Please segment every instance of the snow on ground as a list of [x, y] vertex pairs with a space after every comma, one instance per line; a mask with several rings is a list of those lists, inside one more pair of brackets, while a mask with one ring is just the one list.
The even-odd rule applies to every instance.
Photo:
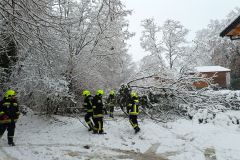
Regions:
[[212, 122], [205, 124], [198, 124], [197, 122], [184, 119], [181, 119], [175, 122], [171, 122], [164, 124], [155, 124], [152, 120], [146, 119], [139, 121], [141, 131], [135, 135], [133, 130], [130, 125], [127, 118], [117, 117], [113, 120], [105, 120], [104, 127], [107, 134], [103, 135], [96, 135], [89, 132], [76, 118], [56, 116], [53, 118], [48, 118], [30, 113], [26, 116], [22, 116], [17, 124], [15, 141], [17, 146], [13, 147], [8, 147], [7, 142], [6, 133], [0, 141], [0, 160], [77, 160], [81, 159], [86, 160], [96, 160], [100, 159], [109, 160], [117, 159], [152, 160], [240, 160], [240, 126], [232, 124], [229, 115], [240, 117], [240, 111], [230, 111], [225, 113], [220, 113]]

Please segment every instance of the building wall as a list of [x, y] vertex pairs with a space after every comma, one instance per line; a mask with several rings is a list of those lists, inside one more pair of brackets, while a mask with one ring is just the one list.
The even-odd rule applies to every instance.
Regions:
[[[217, 85], [221, 88], [229, 88], [230, 86], [230, 72], [216, 72], [218, 73], [212, 72], [206, 72], [204, 73], [205, 72], [201, 73], [201, 75], [207, 78], [214, 76], [214, 73], [216, 77], [213, 78], [213, 84], [219, 84]], [[208, 87], [207, 86], [209, 85], [205, 82], [200, 81], [196, 82], [193, 85], [198, 88]]]

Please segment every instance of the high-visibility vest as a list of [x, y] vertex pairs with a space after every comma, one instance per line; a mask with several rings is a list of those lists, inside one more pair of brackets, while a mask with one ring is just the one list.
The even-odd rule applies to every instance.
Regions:
[[130, 104], [129, 102], [128, 108], [129, 106], [129, 115], [138, 115], [139, 113], [139, 103], [138, 105], [139, 101], [137, 100], [132, 100]]

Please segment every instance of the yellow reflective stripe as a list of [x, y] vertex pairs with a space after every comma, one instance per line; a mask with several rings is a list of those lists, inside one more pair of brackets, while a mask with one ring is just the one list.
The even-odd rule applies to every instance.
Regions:
[[92, 122], [89, 124], [92, 129], [93, 127], [93, 126]]
[[93, 109], [89, 109], [89, 110], [86, 111], [88, 112], [93, 112]]
[[131, 125], [132, 125], [133, 128], [135, 128], [139, 125], [137, 124], [135, 124], [130, 120], [129, 120]]
[[98, 131], [102, 130], [101, 129], [101, 123], [102, 122], [98, 121], [98, 125], [99, 125]]
[[139, 102], [139, 100], [134, 100], [134, 102]]
[[103, 117], [103, 114], [96, 114], [98, 115], [93, 115], [94, 118], [99, 118]]
[[4, 111], [0, 112], [0, 116], [1, 116], [6, 113], [2, 112]]
[[0, 120], [0, 123], [11, 123], [11, 119], [7, 119], [5, 120]]
[[93, 109], [97, 108], [95, 107], [97, 106], [93, 106]]
[[133, 111], [128, 114], [132, 115], [138, 115], [137, 108], [137, 106], [135, 104], [133, 107]]
[[92, 123], [91, 120], [86, 122], [91, 128], [94, 128]]
[[[12, 104], [10, 102], [6, 102], [2, 104], [4, 105], [4, 106]], [[19, 105], [17, 103], [13, 103], [13, 107], [14, 105], [15, 107]]]
[[137, 113], [137, 106], [135, 104], [133, 107], [133, 112]]
[[134, 125], [132, 121], [130, 119], [129, 121], [132, 126]]
[[3, 106], [10, 105], [10, 102], [6, 102], [2, 104], [5, 105]]
[[140, 113], [135, 112], [131, 112], [128, 114], [133, 115], [138, 115]]
[[86, 122], [87, 124], [91, 124], [91, 120]]
[[139, 125], [135, 124], [134, 123], [133, 128], [135, 128]]

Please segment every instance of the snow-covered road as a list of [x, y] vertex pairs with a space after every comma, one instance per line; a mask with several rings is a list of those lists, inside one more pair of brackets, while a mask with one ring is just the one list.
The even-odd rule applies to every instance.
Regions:
[[[141, 132], [136, 135], [130, 125], [127, 118], [118, 117], [114, 120], [107, 120], [103, 123], [107, 135], [95, 135], [88, 131], [76, 118], [56, 116], [52, 119], [30, 113], [28, 115], [21, 118], [17, 125], [15, 141], [17, 146], [13, 147], [8, 147], [7, 142], [6, 133], [0, 141], [0, 160], [60, 160], [99, 159], [110, 160], [115, 159], [154, 160], [240, 160], [240, 129], [239, 125], [233, 125], [223, 118], [224, 115], [219, 116], [212, 122], [208, 124], [198, 124], [197, 122], [183, 119], [178, 121], [165, 124], [157, 124], [147, 119], [140, 122]], [[234, 114], [240, 115], [237, 111]]]

